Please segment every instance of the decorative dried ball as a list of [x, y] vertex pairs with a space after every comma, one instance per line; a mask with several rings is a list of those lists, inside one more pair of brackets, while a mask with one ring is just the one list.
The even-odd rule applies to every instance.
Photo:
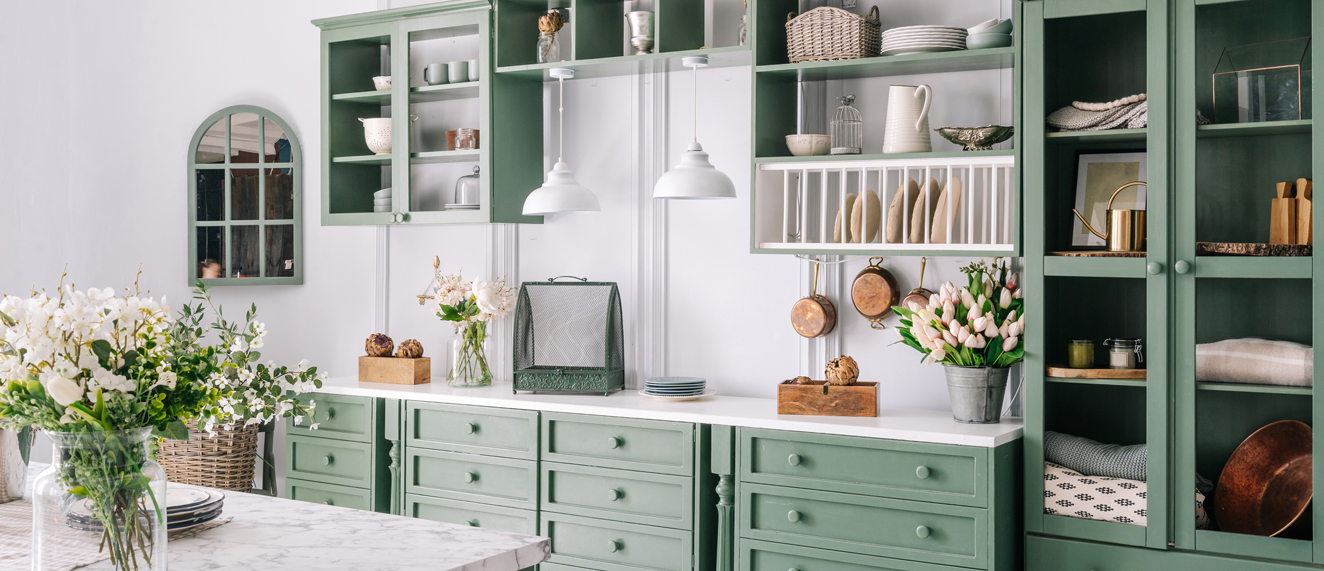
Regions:
[[797, 376], [789, 381], [790, 384], [797, 385], [802, 385], [811, 383], [812, 379], [806, 376]]
[[400, 358], [407, 358], [412, 359], [421, 358], [425, 352], [420, 342], [414, 339], [409, 339], [402, 342], [398, 347], [396, 356]]
[[375, 333], [366, 338], [365, 349], [368, 356], [375, 357], [390, 357], [394, 348], [394, 344], [391, 338], [383, 334]]
[[843, 355], [829, 362], [825, 370], [825, 376], [828, 383], [834, 385], [851, 385], [855, 383], [859, 375], [858, 365], [852, 357]]
[[538, 26], [540, 32], [549, 33], [557, 32], [561, 30], [564, 24], [564, 19], [558, 11], [549, 11], [548, 13], [540, 17]]

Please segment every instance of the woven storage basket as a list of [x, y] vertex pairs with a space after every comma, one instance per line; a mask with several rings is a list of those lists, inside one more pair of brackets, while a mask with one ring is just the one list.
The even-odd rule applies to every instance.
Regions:
[[818, 7], [798, 16], [793, 12], [788, 15], [787, 30], [788, 55], [791, 63], [864, 58], [878, 56], [880, 52], [881, 38], [881, 26], [877, 5], [870, 9], [866, 18], [838, 8]]
[[166, 472], [168, 481], [235, 491], [251, 491], [253, 485], [259, 428], [257, 424], [226, 430], [219, 426], [214, 427], [217, 433], [213, 438], [198, 430], [196, 423], [190, 422], [188, 426], [190, 434], [189, 441], [164, 439], [158, 451], [158, 461]]

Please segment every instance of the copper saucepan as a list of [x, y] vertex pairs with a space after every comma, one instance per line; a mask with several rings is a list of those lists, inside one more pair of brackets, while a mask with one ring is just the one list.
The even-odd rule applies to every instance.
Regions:
[[921, 257], [921, 269], [918, 286], [909, 292], [909, 293], [902, 301], [900, 306], [914, 310], [914, 305], [917, 304], [919, 308], [927, 307], [930, 298], [935, 293], [922, 286], [926, 263], [926, 257]]
[[892, 314], [892, 307], [898, 304], [901, 295], [893, 273], [877, 265], [884, 259], [878, 256], [870, 259], [869, 265], [860, 271], [853, 281], [851, 293], [853, 305], [862, 316], [869, 320], [871, 329], [886, 329], [881, 320]]
[[1294, 420], [1283, 420], [1266, 425], [1245, 439], [1229, 457], [1218, 479], [1214, 500], [1215, 519], [1221, 531], [1264, 536], [1276, 536], [1288, 530], [1306, 514], [1312, 499], [1312, 428], [1304, 423]]
[[798, 300], [793, 307], [791, 318], [792, 324], [796, 331], [802, 336], [808, 338], [822, 337], [830, 333], [835, 327], [837, 319], [837, 312], [834, 305], [827, 297], [819, 295], [816, 291], [820, 264], [815, 261], [814, 270], [814, 282], [811, 295]]

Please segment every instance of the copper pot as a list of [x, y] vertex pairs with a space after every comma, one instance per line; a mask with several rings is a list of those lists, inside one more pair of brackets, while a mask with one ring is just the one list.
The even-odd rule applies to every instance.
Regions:
[[930, 297], [934, 295], [934, 292], [922, 287], [926, 263], [926, 257], [921, 257], [921, 269], [918, 286], [910, 291], [902, 301], [900, 305], [909, 309], [915, 310], [914, 304], [918, 304], [919, 308], [927, 307]]
[[1282, 420], [1262, 427], [1244, 440], [1227, 461], [1219, 478], [1215, 494], [1215, 518], [1221, 531], [1264, 536], [1276, 536], [1286, 531], [1305, 514], [1312, 499], [1312, 428], [1297, 420]]
[[791, 318], [792, 324], [796, 331], [802, 336], [808, 338], [822, 337], [830, 333], [835, 327], [837, 319], [837, 313], [834, 305], [827, 297], [819, 295], [816, 291], [820, 264], [816, 262], [814, 268], [814, 283], [810, 296], [800, 299], [793, 307]]
[[853, 282], [851, 293], [853, 305], [862, 316], [869, 320], [871, 329], [886, 329], [881, 320], [892, 314], [892, 309], [900, 300], [900, 294], [896, 279], [893, 274], [877, 265], [884, 258], [874, 257], [867, 266], [858, 273]]

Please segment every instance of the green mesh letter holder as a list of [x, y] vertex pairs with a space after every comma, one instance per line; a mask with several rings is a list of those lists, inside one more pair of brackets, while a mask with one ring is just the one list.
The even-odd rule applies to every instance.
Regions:
[[572, 282], [556, 282], [554, 278], [545, 282], [526, 282], [522, 284], [515, 311], [514, 332], [514, 391], [611, 393], [624, 387], [623, 321], [620, 297], [616, 283]]

